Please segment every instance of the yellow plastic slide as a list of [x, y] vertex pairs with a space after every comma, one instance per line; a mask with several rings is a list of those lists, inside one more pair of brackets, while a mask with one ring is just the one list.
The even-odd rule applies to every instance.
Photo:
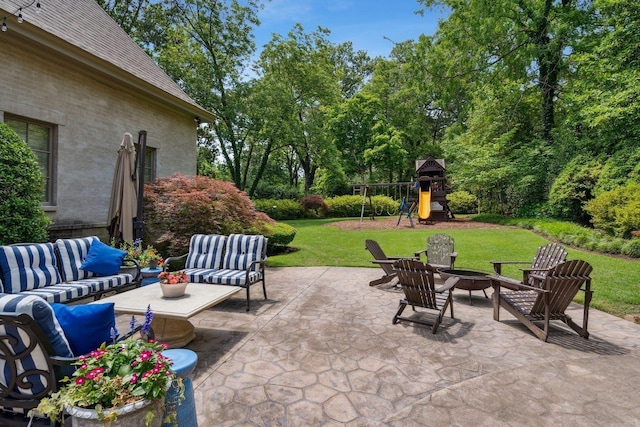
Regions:
[[431, 213], [431, 203], [430, 199], [431, 199], [430, 191], [419, 191], [419, 202], [418, 213], [419, 219], [425, 220], [429, 218]]

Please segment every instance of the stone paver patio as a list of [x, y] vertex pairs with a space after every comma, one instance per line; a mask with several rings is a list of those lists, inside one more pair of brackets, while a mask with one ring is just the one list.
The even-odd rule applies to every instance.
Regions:
[[[380, 269], [324, 267], [267, 269], [268, 300], [264, 300], [259, 286], [252, 287], [252, 310], [246, 313], [243, 293], [192, 318], [197, 338], [187, 346], [200, 356], [193, 380], [199, 426], [325, 426], [520, 425], [552, 425], [579, 426], [640, 425], [640, 326], [593, 309], [590, 313], [590, 340], [585, 340], [558, 322], [547, 344], [539, 340], [504, 310], [500, 322], [493, 321], [491, 301], [475, 291], [471, 307], [466, 291], [458, 291], [454, 297], [454, 319], [446, 318], [434, 336], [428, 328], [411, 324], [390, 324], [402, 292], [390, 286], [368, 287], [368, 282], [381, 274]], [[581, 320], [581, 305], [571, 309], [576, 319]]]

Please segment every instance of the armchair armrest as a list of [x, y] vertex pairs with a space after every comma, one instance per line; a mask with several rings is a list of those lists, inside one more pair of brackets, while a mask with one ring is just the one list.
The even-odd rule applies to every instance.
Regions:
[[140, 266], [137, 260], [130, 258], [126, 257], [128, 258], [124, 258], [121, 265], [127, 267], [135, 267], [136, 269], [136, 274], [134, 277], [134, 281], [138, 281], [140, 279], [141, 275]]
[[173, 257], [169, 257], [165, 259], [163, 267], [163, 271], [170, 271], [169, 266], [171, 262], [177, 261], [183, 259], [185, 259], [188, 255], [188, 253], [182, 255]]
[[427, 250], [425, 249], [423, 250], [422, 250], [414, 252], [414, 257], [418, 259], [420, 259], [421, 254], [426, 254]]

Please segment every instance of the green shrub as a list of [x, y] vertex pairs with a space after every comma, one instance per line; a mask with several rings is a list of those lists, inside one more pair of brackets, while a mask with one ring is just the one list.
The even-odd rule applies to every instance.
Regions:
[[615, 188], [615, 189], [601, 194], [592, 200], [585, 204], [585, 209], [592, 217], [592, 222], [595, 227], [603, 230], [615, 236], [623, 238], [627, 238], [631, 237], [631, 232], [635, 230], [640, 230], [640, 184], [631, 181], [625, 185]]
[[347, 195], [327, 199], [326, 202], [329, 207], [332, 217], [359, 217], [361, 212], [363, 196], [353, 195]]
[[571, 161], [558, 176], [554, 182], [550, 190], [548, 203], [551, 216], [578, 222], [584, 225], [589, 225], [589, 217], [583, 208], [584, 203], [592, 199], [595, 185], [598, 180], [602, 166], [598, 160], [583, 156], [578, 156]]
[[293, 240], [297, 232], [295, 228], [287, 224], [278, 222], [265, 225], [265, 235], [268, 239], [268, 247], [276, 250], [280, 248], [288, 246]]
[[47, 241], [47, 227], [50, 223], [41, 205], [44, 183], [45, 182], [34, 153], [9, 126], [0, 122], [0, 244], [4, 245], [13, 243], [42, 242]]
[[254, 200], [255, 205], [257, 210], [265, 213], [274, 220], [281, 220], [300, 219], [305, 217], [305, 213], [303, 208], [298, 201], [287, 199], [261, 199], [259, 200]]
[[187, 176], [176, 174], [169, 177], [157, 179], [145, 185], [144, 197], [146, 233], [144, 240], [155, 246], [164, 253], [182, 254], [187, 252], [190, 238], [193, 234], [218, 234], [227, 235], [232, 233], [265, 234], [265, 225], [274, 221], [265, 214], [256, 210], [254, 204], [243, 191], [239, 191], [232, 183], [199, 176]]
[[476, 196], [469, 193], [465, 191], [457, 191], [447, 195], [448, 206], [454, 214], [472, 214], [477, 213], [478, 205], [478, 200]]
[[628, 241], [624, 244], [624, 245], [621, 250], [621, 253], [628, 256], [636, 258], [640, 258], [640, 239], [636, 238], [633, 239]]

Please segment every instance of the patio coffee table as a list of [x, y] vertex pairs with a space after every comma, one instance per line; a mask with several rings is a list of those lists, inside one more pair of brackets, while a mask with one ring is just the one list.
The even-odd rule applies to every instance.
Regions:
[[244, 288], [233, 286], [194, 283], [188, 283], [184, 296], [175, 298], [163, 298], [159, 282], [149, 285], [101, 299], [95, 303], [108, 302], [114, 302], [115, 313], [127, 313], [144, 315], [149, 304], [153, 313], [152, 327], [157, 341], [168, 344], [170, 348], [183, 347], [195, 338], [194, 326], [188, 319], [197, 314], [224, 301]]

